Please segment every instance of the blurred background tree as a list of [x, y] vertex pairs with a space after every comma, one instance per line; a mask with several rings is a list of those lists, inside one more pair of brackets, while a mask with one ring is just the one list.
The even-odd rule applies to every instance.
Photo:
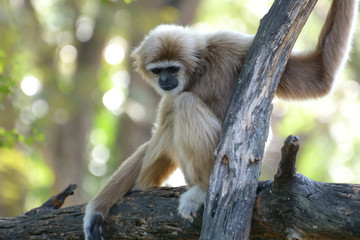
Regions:
[[[132, 69], [129, 54], [149, 30], [162, 23], [190, 24], [202, 31], [229, 29], [255, 34], [260, 19], [266, 12], [273, 2], [264, 0], [184, 0], [111, 1], [101, 0], [72, 1], [68, 0], [13, 0], [9, 1], [1, 0], [0, 6], [0, 216], [13, 216], [38, 206], [54, 193], [63, 190], [69, 183], [77, 183], [79, 187], [75, 196], [67, 200], [67, 205], [86, 202], [98, 191], [118, 165], [149, 137], [159, 97]], [[360, 183], [360, 178], [360, 51], [360, 41], [355, 37], [351, 61], [339, 75], [332, 95], [322, 99], [304, 102], [284, 102], [276, 99], [272, 121], [273, 137], [263, 165], [262, 179], [270, 179], [276, 172], [280, 148], [287, 135], [292, 134], [300, 136], [302, 143], [297, 170], [317, 181]], [[331, 1], [319, 1], [295, 47], [300, 51], [314, 45]], [[170, 183], [180, 184], [184, 181], [177, 174]]]

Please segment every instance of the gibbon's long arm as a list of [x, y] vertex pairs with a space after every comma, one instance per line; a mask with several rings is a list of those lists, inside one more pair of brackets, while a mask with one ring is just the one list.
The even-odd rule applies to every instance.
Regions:
[[167, 119], [165, 116], [171, 106], [167, 106], [167, 102], [163, 100], [164, 104], [160, 104], [162, 109], [159, 113], [157, 124], [159, 124], [152, 137], [149, 141], [138, 148], [136, 152], [125, 161], [111, 177], [108, 182], [94, 198], [87, 204], [83, 223], [85, 239], [99, 240], [103, 239], [101, 235], [102, 225], [104, 220], [108, 214], [110, 208], [127, 194], [131, 190], [142, 190], [156, 186], [160, 186], [177, 167], [177, 163], [170, 157], [173, 151], [172, 140], [172, 134], [168, 129], [173, 117], [169, 115]]
[[331, 89], [337, 73], [344, 64], [348, 57], [351, 42], [357, 18], [358, 8], [358, 0], [334, 0], [329, 11], [317, 43], [316, 49], [308, 53], [293, 54], [288, 61], [287, 65], [278, 86], [277, 95], [282, 98], [289, 99], [301, 99], [319, 97], [326, 95]]
[[110, 208], [127, 193], [130, 191], [140, 171], [142, 158], [143, 158], [147, 149], [148, 143], [146, 143], [139, 147], [135, 153], [124, 162], [112, 176], [110, 180], [102, 190], [87, 204], [83, 221], [84, 231], [85, 235], [85, 239], [94, 239], [98, 240], [102, 239], [101, 234], [101, 230], [103, 222], [107, 215]]

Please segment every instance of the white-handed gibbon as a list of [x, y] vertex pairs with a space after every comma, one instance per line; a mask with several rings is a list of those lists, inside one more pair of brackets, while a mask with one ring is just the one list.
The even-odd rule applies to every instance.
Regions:
[[[189, 189], [181, 195], [178, 211], [184, 217], [192, 220], [204, 202], [211, 172], [213, 167], [214, 153], [219, 137], [224, 117], [232, 92], [236, 85], [245, 58], [254, 37], [231, 31], [221, 31], [210, 33], [201, 33], [190, 28], [172, 25], [161, 25], [153, 30], [132, 53], [136, 69], [143, 77], [162, 97], [157, 113], [156, 126], [150, 140], [138, 148], [136, 152], [121, 165], [102, 189], [87, 205], [84, 220], [84, 228], [86, 239], [102, 239], [101, 234], [102, 224], [112, 206], [132, 190], [143, 190], [155, 186], [160, 186], [177, 167], [181, 168]], [[336, 74], [347, 59], [358, 9], [358, 0], [334, 0], [314, 51], [291, 55], [281, 79], [276, 93], [278, 97], [286, 99], [305, 99], [323, 96], [331, 90]]]

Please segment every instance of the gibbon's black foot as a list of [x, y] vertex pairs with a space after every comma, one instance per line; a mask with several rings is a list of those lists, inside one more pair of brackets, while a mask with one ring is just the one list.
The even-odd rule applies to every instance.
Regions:
[[86, 240], [103, 240], [103, 237], [101, 236], [102, 226], [104, 221], [101, 215], [100, 214], [96, 214], [91, 216], [89, 227], [88, 225], [86, 229], [87, 236]]

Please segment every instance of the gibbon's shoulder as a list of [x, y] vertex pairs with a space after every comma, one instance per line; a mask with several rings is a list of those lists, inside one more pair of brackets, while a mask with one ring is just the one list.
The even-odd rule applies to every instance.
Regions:
[[239, 50], [248, 49], [250, 46], [253, 40], [254, 36], [232, 30], [218, 30], [220, 31], [216, 31], [208, 33], [207, 32], [206, 40], [207, 44], [206, 44], [208, 47], [217, 46], [231, 50]]

